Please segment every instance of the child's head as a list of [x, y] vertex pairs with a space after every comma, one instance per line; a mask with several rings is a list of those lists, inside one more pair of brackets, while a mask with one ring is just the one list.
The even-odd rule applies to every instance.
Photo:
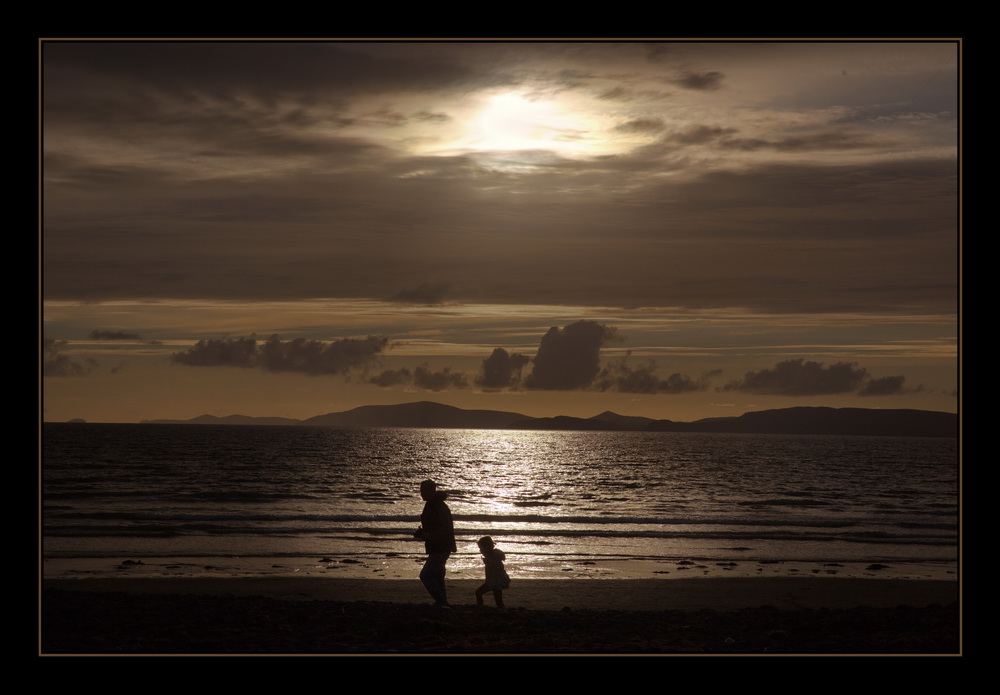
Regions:
[[478, 540], [478, 545], [482, 553], [494, 548], [495, 546], [494, 542], [491, 537], [485, 536]]

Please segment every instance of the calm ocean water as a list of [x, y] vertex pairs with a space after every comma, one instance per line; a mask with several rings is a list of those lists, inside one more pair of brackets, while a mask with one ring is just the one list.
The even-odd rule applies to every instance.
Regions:
[[491, 534], [508, 555], [508, 565], [518, 577], [549, 577], [573, 567], [600, 567], [616, 562], [769, 563], [779, 561], [838, 563], [947, 563], [956, 561], [958, 545], [958, 443], [955, 439], [653, 433], [516, 431], [46, 423], [42, 432], [43, 550], [46, 576], [129, 569], [162, 574], [210, 571], [232, 575], [319, 572], [361, 567], [386, 577], [412, 576], [423, 546], [411, 539], [421, 509], [418, 482], [431, 477], [449, 492], [460, 546], [451, 571], [480, 571], [475, 539]]

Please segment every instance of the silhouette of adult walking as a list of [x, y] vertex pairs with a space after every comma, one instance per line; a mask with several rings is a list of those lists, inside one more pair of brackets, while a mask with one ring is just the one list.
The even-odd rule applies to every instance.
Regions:
[[450, 510], [445, 501], [448, 493], [439, 491], [434, 480], [423, 480], [420, 486], [420, 494], [425, 503], [421, 516], [421, 525], [413, 536], [424, 541], [427, 558], [419, 576], [421, 581], [438, 607], [450, 607], [447, 600], [445, 582], [446, 564], [450, 554], [457, 551], [453, 522]]

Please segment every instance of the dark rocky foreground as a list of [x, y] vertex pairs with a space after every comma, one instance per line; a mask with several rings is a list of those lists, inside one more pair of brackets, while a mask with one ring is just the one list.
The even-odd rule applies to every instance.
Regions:
[[457, 606], [450, 610], [424, 605], [369, 602], [292, 601], [258, 597], [97, 592], [46, 590], [42, 595], [41, 655], [80, 654], [717, 654], [960, 654], [960, 625], [958, 605], [914, 607], [779, 610], [768, 606], [732, 611], [498, 610], [492, 607]]

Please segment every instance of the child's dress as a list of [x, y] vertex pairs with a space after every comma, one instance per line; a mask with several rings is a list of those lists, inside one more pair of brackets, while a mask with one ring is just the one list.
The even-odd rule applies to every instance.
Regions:
[[509, 588], [510, 584], [510, 579], [504, 567], [505, 554], [497, 548], [493, 548], [483, 553], [483, 559], [485, 566], [486, 583], [490, 590], [504, 590]]

